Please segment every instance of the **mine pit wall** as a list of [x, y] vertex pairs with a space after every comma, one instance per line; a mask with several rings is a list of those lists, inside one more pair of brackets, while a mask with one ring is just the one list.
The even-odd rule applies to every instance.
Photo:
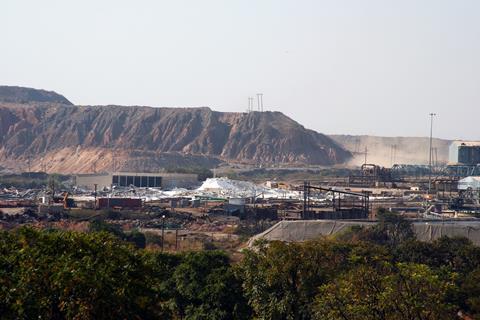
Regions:
[[[265, 231], [255, 236], [250, 239], [248, 245], [253, 246], [255, 241], [262, 239], [269, 241], [275, 241], [298, 242], [316, 239], [320, 237], [333, 235], [346, 230], [353, 226], [361, 226], [370, 227], [376, 224], [376, 222], [364, 221], [312, 220], [302, 220], [300, 221], [281, 221]], [[480, 246], [480, 221], [419, 221], [413, 223], [414, 231], [418, 240], [428, 242], [433, 241], [443, 236], [456, 237], [460, 236], [470, 239], [475, 245]]]

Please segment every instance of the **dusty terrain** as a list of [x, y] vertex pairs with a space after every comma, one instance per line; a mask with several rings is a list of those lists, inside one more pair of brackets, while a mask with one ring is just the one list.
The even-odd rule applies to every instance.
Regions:
[[58, 103], [63, 100], [55, 96], [50, 103], [42, 94], [38, 101], [24, 102], [28, 94], [15, 91], [12, 98], [7, 94], [0, 96], [0, 166], [16, 169], [30, 168], [34, 170], [45, 168], [50, 172], [90, 172], [107, 168], [141, 170], [147, 167], [157, 169], [167, 163], [180, 165], [192, 163], [199, 165], [215, 165], [222, 161], [231, 163], [309, 165], [331, 165], [346, 162], [352, 155], [329, 137], [306, 128], [279, 112], [226, 113], [213, 111], [208, 108], [158, 108], [135, 106], [76, 106], [66, 103]]
[[[395, 164], [428, 164], [429, 154], [429, 137], [391, 137], [369, 136], [339, 135], [331, 135], [330, 137], [348, 150], [353, 153], [353, 158], [347, 163], [351, 165], [360, 165], [364, 163], [365, 159], [364, 151], [367, 146], [367, 162], [389, 167]], [[433, 139], [432, 148], [434, 151], [434, 159], [440, 164], [448, 163], [448, 150], [451, 140], [437, 139]]]

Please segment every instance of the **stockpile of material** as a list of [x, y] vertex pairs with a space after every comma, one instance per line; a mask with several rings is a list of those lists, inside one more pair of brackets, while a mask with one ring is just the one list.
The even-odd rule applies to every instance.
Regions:
[[263, 186], [257, 185], [251, 182], [246, 181], [232, 180], [223, 176], [222, 178], [208, 178], [196, 191], [201, 194], [228, 197], [238, 197], [242, 198], [245, 197], [278, 198], [297, 198], [300, 196], [298, 192], [272, 188], [268, 188]]
[[[293, 191], [274, 188], [269, 188], [246, 181], [233, 180], [225, 177], [220, 178], [209, 178], [197, 189], [190, 190], [182, 188], [178, 188], [171, 190], [163, 190], [156, 188], [115, 189], [109, 196], [114, 197], [141, 198], [148, 202], [168, 198], [187, 198], [204, 197], [227, 198], [272, 198], [295, 199], [303, 199], [302, 195], [297, 191]], [[87, 198], [93, 201], [93, 195], [84, 196], [82, 198]]]
[[197, 190], [198, 192], [213, 193], [219, 195], [239, 197], [246, 197], [255, 196], [262, 193], [269, 191], [265, 188], [250, 182], [233, 180], [223, 177], [225, 178], [208, 178]]

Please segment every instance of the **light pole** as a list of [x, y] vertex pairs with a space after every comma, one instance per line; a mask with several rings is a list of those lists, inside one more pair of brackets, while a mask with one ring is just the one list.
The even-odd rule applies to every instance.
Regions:
[[164, 237], [165, 221], [165, 215], [162, 215], [162, 241], [161, 252], [165, 251], [164, 250]]
[[97, 210], [97, 190], [98, 184], [94, 184], [94, 210]]
[[432, 147], [433, 129], [433, 119], [436, 114], [434, 113], [430, 113], [430, 130], [429, 149], [429, 179], [428, 190], [428, 194], [430, 194], [431, 190], [431, 184], [432, 166]]

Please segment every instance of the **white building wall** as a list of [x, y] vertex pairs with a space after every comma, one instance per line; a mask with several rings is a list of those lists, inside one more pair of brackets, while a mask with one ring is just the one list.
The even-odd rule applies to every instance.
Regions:
[[162, 176], [162, 188], [164, 189], [183, 188], [191, 188], [199, 185], [198, 179], [198, 175], [194, 174], [184, 174], [168, 173], [163, 175]]
[[77, 175], [75, 178], [75, 182], [76, 186], [89, 190], [94, 190], [94, 185], [97, 184], [97, 189], [100, 190], [105, 188], [106, 187], [110, 188], [112, 181], [112, 175], [107, 173], [103, 174], [85, 174]]

